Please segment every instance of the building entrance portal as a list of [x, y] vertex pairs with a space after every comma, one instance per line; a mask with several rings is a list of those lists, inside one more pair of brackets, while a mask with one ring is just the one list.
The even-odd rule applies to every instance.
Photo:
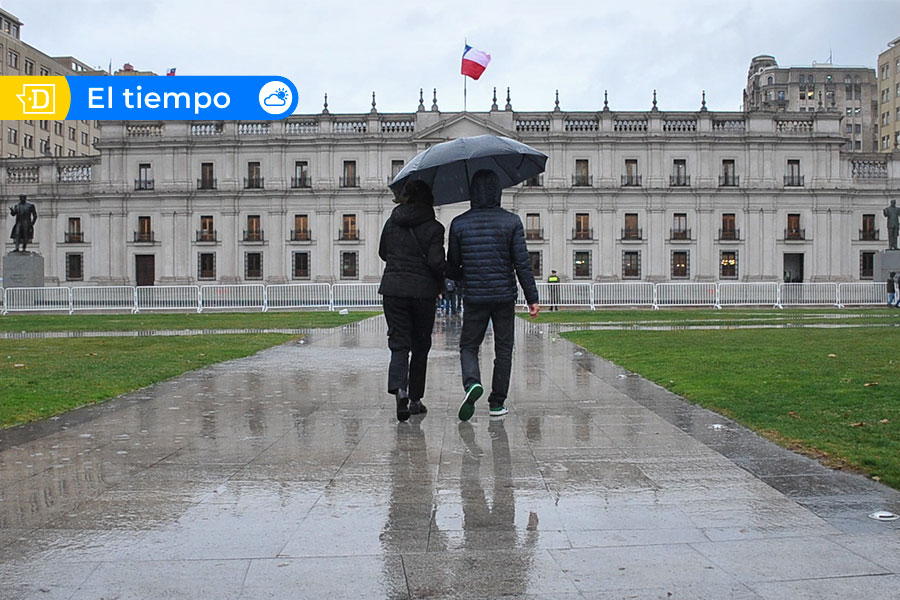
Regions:
[[783, 257], [783, 281], [786, 283], [802, 283], [804, 280], [804, 255], [801, 253], [785, 253]]
[[155, 277], [155, 255], [135, 255], [135, 269], [137, 286], [150, 286], [154, 285]]

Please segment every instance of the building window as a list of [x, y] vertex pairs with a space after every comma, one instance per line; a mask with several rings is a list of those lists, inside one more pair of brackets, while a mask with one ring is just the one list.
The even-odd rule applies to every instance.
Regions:
[[671, 277], [674, 279], [686, 279], [690, 277], [689, 266], [689, 251], [673, 251], [671, 255]]
[[625, 173], [622, 177], [622, 186], [641, 186], [640, 176], [638, 172], [638, 161], [635, 159], [625, 159]]
[[636, 213], [626, 213], [624, 217], [624, 228], [622, 232], [622, 240], [638, 240], [642, 239], [642, 232], [639, 226], [639, 215]]
[[43, 155], [47, 155], [50, 151], [50, 145], [49, 140], [39, 139], [39, 152]]
[[151, 217], [147, 216], [138, 216], [138, 229], [135, 233], [135, 242], [154, 242], [154, 234], [152, 228], [152, 224]]
[[24, 73], [29, 76], [34, 75], [34, 63], [27, 59], [24, 62]]
[[736, 279], [738, 276], [738, 256], [737, 251], [722, 251], [720, 254], [720, 272], [719, 274], [721, 279]]
[[577, 159], [575, 162], [575, 173], [573, 177], [573, 186], [591, 186], [591, 179], [589, 169], [589, 161], [585, 159]]
[[785, 240], [801, 240], [805, 239], [805, 230], [800, 227], [800, 214], [795, 213], [787, 214], [787, 227], [785, 233]]
[[541, 215], [538, 213], [528, 213], [526, 216], [526, 225], [525, 234], [526, 240], [543, 240], [543, 231], [541, 227]]
[[23, 137], [23, 147], [27, 149], [33, 149], [33, 136], [29, 134], [24, 134]]
[[72, 141], [76, 141], [76, 129], [73, 127], [68, 127], [68, 139]]
[[690, 239], [690, 231], [687, 227], [687, 213], [674, 213], [673, 218], [673, 226], [671, 232], [671, 239], [676, 240], [686, 240]]
[[721, 240], [738, 240], [738, 232], [736, 228], [736, 221], [734, 213], [723, 213], [719, 238]]
[[89, 143], [89, 136], [87, 132], [81, 132], [81, 144], [84, 145], [88, 145]]
[[66, 253], [66, 281], [82, 281], [84, 277], [83, 272], [83, 253]]
[[135, 190], [150, 190], [154, 189], [154, 183], [152, 169], [152, 165], [148, 163], [139, 164], [138, 178], [135, 182]]
[[346, 252], [341, 252], [341, 279], [358, 279], [358, 253], [354, 251], [348, 251]]
[[879, 232], [876, 228], [875, 214], [862, 214], [862, 227], [860, 231], [860, 240], [869, 241], [878, 240], [879, 236]]
[[18, 69], [19, 59], [19, 54], [12, 50], [8, 50], [8, 66], [14, 69]]
[[62, 156], [63, 149], [62, 145], [56, 144], [54, 146], [54, 150], [53, 155], [58, 157]]
[[311, 237], [309, 227], [309, 219], [307, 214], [296, 214], [294, 217], [294, 227], [291, 238], [294, 241], [310, 241]]
[[59, 121], [55, 121], [57, 122], [54, 122], [54, 134], [57, 135], [62, 136], [63, 134], [63, 123]]
[[686, 170], [686, 160], [682, 159], [675, 159], [673, 162], [673, 172], [670, 178], [670, 186], [686, 186], [690, 185], [689, 177]]
[[294, 174], [292, 178], [291, 185], [292, 188], [307, 188], [311, 187], [310, 183], [308, 161], [295, 161], [294, 168]]
[[804, 184], [803, 177], [800, 172], [800, 160], [792, 159], [787, 161], [787, 173], [785, 176], [785, 186], [803, 186]]
[[574, 251], [573, 277], [577, 279], [589, 279], [592, 277], [591, 272], [591, 251]]
[[68, 157], [72, 157], [76, 156], [76, 151], [73, 149], [67, 149], [67, 155]]
[[359, 179], [357, 175], [357, 168], [356, 161], [343, 161], [343, 174], [340, 181], [340, 187], [346, 188], [359, 187]]
[[216, 241], [217, 237], [214, 224], [214, 217], [211, 215], [204, 215], [200, 217], [200, 230], [198, 234], [198, 241]]
[[405, 164], [403, 160], [391, 160], [391, 181], [402, 170]]
[[310, 279], [310, 256], [309, 252], [293, 252], [292, 277], [294, 279]]
[[65, 235], [65, 243], [81, 243], [84, 241], [81, 223], [81, 218], [77, 217], [68, 218], [68, 228]]
[[245, 254], [245, 279], [250, 280], [259, 280], [263, 278], [263, 255], [259, 252], [249, 252]]
[[254, 162], [248, 162], [247, 178], [245, 180], [245, 189], [263, 189], [264, 185], [264, 181], [261, 175], [261, 167], [260, 162], [252, 161]]
[[622, 275], [623, 279], [641, 279], [641, 255], [640, 251], [623, 251], [622, 270]]
[[216, 253], [198, 253], [198, 279], [205, 280], [212, 280], [216, 279]]
[[862, 251], [860, 254], [860, 279], [873, 279], [874, 275], [874, 260], [875, 252], [871, 251]]
[[739, 185], [738, 177], [735, 171], [735, 161], [732, 159], [722, 159], [722, 171], [719, 182], [720, 186], [735, 186]]
[[247, 215], [247, 228], [245, 232], [244, 241], [253, 242], [260, 242], [264, 241], [264, 233], [261, 227], [261, 219], [260, 215]]
[[542, 279], [542, 256], [540, 251], [531, 251], [528, 253], [533, 274], [536, 279]]
[[593, 240], [592, 231], [590, 227], [589, 213], [575, 213], [575, 227], [573, 231], [573, 240]]
[[18, 133], [17, 129], [12, 128], [8, 128], [7, 135], [7, 139], [8, 143], [13, 144], [18, 144]]
[[49, 131], [49, 121], [44, 120], [40, 120], [42, 121], [39, 121], [39, 128], [44, 131]]
[[40, 75], [43, 76], [49, 76], [50, 74], [50, 72], [48, 68], [42, 66], [40, 69]]
[[201, 165], [201, 177], [198, 183], [198, 189], [206, 190], [217, 189], [216, 180], [214, 174], [214, 163], [210, 162], [203, 162]]
[[339, 239], [346, 241], [355, 241], [359, 240], [359, 233], [357, 227], [356, 214], [344, 214], [342, 217], [342, 227], [339, 233]]

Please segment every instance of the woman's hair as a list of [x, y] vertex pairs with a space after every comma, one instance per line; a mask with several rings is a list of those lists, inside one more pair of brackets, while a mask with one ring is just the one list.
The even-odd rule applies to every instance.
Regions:
[[427, 183], [417, 180], [409, 182], [405, 185], [401, 194], [397, 200], [399, 203], [418, 204], [424, 204], [432, 207], [434, 203], [434, 198], [431, 190]]

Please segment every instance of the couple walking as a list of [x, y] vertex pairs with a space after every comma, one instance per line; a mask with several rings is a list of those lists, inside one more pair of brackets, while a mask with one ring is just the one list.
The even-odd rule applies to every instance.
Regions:
[[428, 356], [435, 316], [434, 306], [445, 277], [463, 281], [463, 321], [460, 339], [460, 358], [464, 395], [458, 411], [459, 418], [465, 422], [474, 414], [475, 403], [484, 394], [478, 356], [489, 322], [494, 326], [495, 354], [492, 382], [488, 398], [491, 416], [505, 416], [512, 360], [517, 279], [523, 289], [532, 319], [539, 314], [538, 294], [527, 251], [522, 223], [518, 216], [500, 208], [502, 190], [498, 176], [491, 170], [478, 170], [471, 179], [471, 209], [455, 218], [451, 224], [446, 259], [444, 251], [444, 226], [435, 219], [433, 191], [422, 181], [408, 182], [397, 199], [398, 204], [383, 227], [378, 254], [386, 263], [379, 290], [383, 297], [384, 314], [388, 325], [388, 344], [391, 354], [388, 375], [388, 393], [396, 396], [396, 413], [399, 421], [406, 421], [411, 415], [428, 412], [423, 402]]

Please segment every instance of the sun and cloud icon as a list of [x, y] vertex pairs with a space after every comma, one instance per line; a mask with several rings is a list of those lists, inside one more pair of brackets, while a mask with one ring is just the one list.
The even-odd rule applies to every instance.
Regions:
[[272, 115], [280, 115], [289, 110], [292, 105], [292, 91], [287, 87], [283, 81], [271, 81], [262, 86], [259, 93], [259, 103], [263, 110]]
[[284, 88], [279, 88], [278, 90], [264, 98], [263, 102], [265, 106], [276, 107], [282, 107], [286, 105], [290, 97], [290, 93]]

